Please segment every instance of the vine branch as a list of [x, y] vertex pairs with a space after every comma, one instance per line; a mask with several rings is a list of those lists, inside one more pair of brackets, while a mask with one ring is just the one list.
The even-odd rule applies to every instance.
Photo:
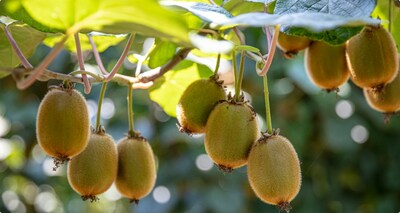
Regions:
[[171, 60], [166, 64], [160, 68], [159, 68], [145, 72], [139, 75], [138, 78], [139, 82], [145, 83], [153, 81], [158, 78], [171, 69], [181, 61], [184, 60], [192, 49], [193, 48], [184, 48], [180, 50], [179, 50]]

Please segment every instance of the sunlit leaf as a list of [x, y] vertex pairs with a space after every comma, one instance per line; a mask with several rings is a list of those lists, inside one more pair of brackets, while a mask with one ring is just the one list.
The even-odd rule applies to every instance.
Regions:
[[190, 34], [190, 39], [193, 45], [203, 52], [206, 53], [227, 53], [233, 49], [234, 45], [234, 43], [230, 41], [224, 40], [219, 40], [213, 39], [195, 34]]
[[208, 77], [212, 75], [212, 71], [205, 66], [189, 61], [185, 60], [181, 62], [174, 68], [155, 81], [155, 83], [150, 89], [150, 98], [161, 106], [167, 114], [171, 116], [176, 117], [176, 107], [178, 103], [181, 96], [186, 88], [194, 81], [199, 79]]
[[136, 32], [151, 36], [162, 37], [181, 44], [188, 45], [188, 29], [184, 20], [181, 19], [179, 15], [168, 10], [160, 6], [156, 0], [147, 0], [145, 3], [140, 0], [98, 0], [94, 1], [62, 0], [55, 0], [51, 1], [45, 0], [23, 0], [24, 7], [31, 17], [41, 24], [48, 27], [57, 29], [69, 34], [73, 34], [79, 31], [84, 32], [96, 31], [114, 34]]
[[252, 12], [263, 12], [265, 6], [264, 1], [252, 0], [230, 0], [232, 1], [228, 1], [223, 7], [228, 11], [234, 16], [241, 14]]
[[[40, 32], [25, 24], [18, 22], [16, 22], [9, 25], [9, 29], [21, 50], [26, 57], [32, 55], [37, 45], [41, 43], [45, 37], [45, 33]], [[5, 25], [0, 22], [0, 67], [10, 68], [18, 66], [20, 64], [20, 60], [14, 52], [4, 33]], [[0, 71], [0, 78], [6, 76], [10, 74], [9, 72]]]
[[155, 68], [163, 65], [171, 59], [174, 55], [176, 51], [177, 46], [173, 43], [166, 41], [156, 40], [154, 49], [153, 49], [149, 55], [149, 59], [148, 66], [151, 68]]
[[[117, 35], [105, 34], [93, 34], [92, 37], [96, 46], [98, 51], [101, 52], [105, 51], [108, 47], [116, 45], [122, 41], [126, 38], [126, 34]], [[47, 37], [44, 41], [44, 42], [47, 46], [52, 47], [62, 40], [62, 39], [64, 35], [62, 34], [52, 34]], [[82, 52], [83, 51], [93, 50], [92, 49], [91, 45], [89, 42], [88, 36], [84, 34], [79, 34], [79, 38], [81, 45]], [[66, 49], [72, 52], [76, 52], [76, 48], [75, 41], [74, 37], [69, 37], [64, 46], [65, 48]]]

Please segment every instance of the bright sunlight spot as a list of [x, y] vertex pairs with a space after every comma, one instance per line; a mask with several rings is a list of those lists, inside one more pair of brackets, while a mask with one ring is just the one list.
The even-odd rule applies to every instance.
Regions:
[[336, 107], [335, 106], [336, 113], [339, 117], [343, 119], [347, 119], [347, 118], [351, 117], [354, 112], [354, 108], [352, 103], [350, 101], [346, 100], [339, 100], [341, 101], [337, 102]]
[[109, 98], [104, 98], [101, 111], [101, 118], [105, 119], [109, 119], [113, 117], [115, 113], [115, 106], [113, 100]]
[[369, 136], [369, 132], [368, 131], [364, 126], [360, 125], [355, 125], [351, 130], [351, 137], [354, 141], [355, 142], [360, 144], [364, 143], [368, 140]]
[[0, 161], [1, 161], [5, 159], [11, 154], [12, 150], [12, 148], [10, 144], [7, 140], [1, 139], [0, 140]]
[[42, 192], [36, 197], [35, 202], [35, 209], [39, 211], [40, 212], [53, 212], [57, 207], [57, 201], [53, 194], [50, 192]]
[[10, 124], [9, 123], [6, 119], [1, 116], [0, 117], [0, 137], [4, 136], [5, 135], [9, 132], [10, 128]]
[[196, 165], [198, 169], [204, 171], [208, 171], [212, 169], [213, 167], [213, 163], [209, 156], [206, 154], [200, 154], [196, 159]]
[[121, 195], [117, 190], [115, 186], [115, 184], [113, 184], [104, 194], [104, 195], [106, 199], [111, 201], [115, 201], [121, 198]]
[[339, 90], [338, 95], [342, 97], [347, 97], [349, 96], [351, 92], [351, 88], [349, 83], [345, 82], [347, 83], [345, 83], [339, 87]]
[[61, 165], [61, 167], [57, 168], [56, 171], [53, 171], [54, 163], [52, 158], [46, 158], [42, 165], [43, 172], [48, 176], [62, 176], [63, 174], [62, 168], [60, 168], [67, 165]]
[[156, 186], [153, 192], [153, 198], [154, 198], [156, 202], [163, 204], [163, 203], [167, 203], [170, 199], [171, 196], [170, 192], [168, 188], [164, 186]]

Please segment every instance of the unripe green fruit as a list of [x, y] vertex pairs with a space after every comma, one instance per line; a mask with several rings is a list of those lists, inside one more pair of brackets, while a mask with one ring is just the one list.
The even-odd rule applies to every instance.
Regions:
[[106, 191], [111, 186], [117, 175], [118, 163], [118, 156], [116, 144], [110, 135], [106, 134], [100, 134], [92, 133], [87, 146], [80, 154], [71, 159], [68, 165], [68, 179], [69, 183], [74, 190], [81, 195], [84, 200], [89, 199], [93, 201], [97, 200], [96, 196]]
[[186, 89], [181, 97], [176, 110], [177, 114], [177, 118], [182, 129], [182, 131], [189, 133], [204, 133], [208, 117], [210, 113], [218, 101], [226, 99], [225, 91], [221, 84], [214, 79], [201, 79], [194, 82]]
[[347, 81], [349, 77], [349, 71], [347, 65], [346, 58], [345, 45], [333, 46], [321, 41], [313, 41], [310, 45], [305, 52], [305, 64], [306, 70], [311, 81], [319, 87], [326, 90], [330, 91], [335, 90], [341, 85]]
[[224, 101], [215, 106], [211, 113], [207, 122], [205, 133], [205, 148], [207, 153], [216, 164], [223, 170], [229, 171], [242, 166], [247, 163], [248, 154], [252, 145], [257, 139], [259, 135], [259, 132], [255, 113], [250, 105], [242, 102]]
[[248, 162], [248, 179], [252, 189], [261, 200], [272, 205], [278, 205], [283, 210], [290, 210], [290, 206], [289, 204], [299, 192], [301, 184], [301, 173], [299, 160], [296, 152], [291, 143], [284, 137], [277, 135], [271, 136], [264, 136], [254, 144], [250, 152]]
[[40, 105], [37, 116], [36, 127], [37, 139], [39, 144], [44, 151], [55, 159], [56, 168], [59, 164], [83, 151], [86, 146], [87, 146], [90, 134], [90, 127], [88, 109], [84, 97], [77, 91], [73, 89], [66, 89], [56, 88], [50, 90], [45, 96]]
[[[392, 82], [388, 84], [380, 91], [376, 91], [365, 89], [364, 90], [364, 95], [369, 105], [374, 109], [381, 112], [390, 114], [393, 113], [400, 111], [400, 70], [396, 77]], [[400, 57], [399, 60], [400, 62]]]
[[360, 33], [350, 39], [347, 44], [347, 52], [346, 56], [352, 80], [357, 86], [364, 88], [379, 88], [392, 81], [397, 75], [399, 63], [397, 57], [397, 50], [396, 45], [392, 36], [387, 30], [382, 27], [378, 27], [366, 26]]
[[280, 32], [278, 36], [277, 46], [282, 50], [287, 58], [293, 58], [293, 56], [297, 55], [298, 52], [307, 48], [309, 45], [311, 41], [306, 37], [293, 36]]
[[148, 141], [143, 138], [122, 138], [117, 145], [118, 151], [118, 173], [115, 182], [118, 191], [124, 196], [131, 199], [132, 201], [137, 203], [139, 200], [149, 194], [155, 185], [156, 177], [156, 165], [152, 149]]

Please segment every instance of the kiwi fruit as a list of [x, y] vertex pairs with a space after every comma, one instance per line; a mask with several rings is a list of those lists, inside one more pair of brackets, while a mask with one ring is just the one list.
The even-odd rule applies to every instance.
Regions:
[[290, 59], [297, 55], [298, 52], [307, 48], [309, 45], [311, 41], [306, 37], [295, 36], [286, 34], [287, 33], [280, 32], [278, 36], [277, 46], [280, 49], [284, 52], [285, 57]]
[[112, 184], [117, 176], [118, 160], [118, 156], [116, 144], [111, 136], [102, 132], [100, 133], [92, 133], [87, 146], [81, 153], [71, 159], [68, 165], [68, 172], [67, 170], [69, 184], [76, 192], [80, 194], [83, 200], [90, 199], [92, 202], [97, 200], [96, 196], [106, 191]]
[[211, 111], [219, 100], [223, 100], [226, 99], [225, 91], [222, 85], [222, 82], [218, 81], [218, 77], [216, 75], [206, 79], [202, 79], [195, 81], [191, 84], [186, 89], [181, 97], [176, 109], [177, 118], [179, 122], [180, 126], [180, 131], [185, 132], [189, 134], [195, 134], [204, 133], [208, 117]]
[[119, 141], [117, 146], [118, 152], [118, 171], [115, 183], [118, 190], [122, 195], [128, 198], [133, 202], [138, 203], [140, 199], [148, 195], [154, 187], [156, 179], [156, 166], [153, 152], [151, 146], [145, 138], [138, 136], [134, 137], [127, 137], [123, 138]]
[[[400, 73], [398, 73], [396, 77], [392, 82], [388, 84], [380, 91], [375, 91], [368, 89], [364, 89], [364, 95], [369, 105], [374, 109], [378, 111], [382, 112], [386, 114], [393, 114], [399, 111], [400, 111]], [[400, 61], [400, 56], [398, 60]]]
[[290, 203], [299, 192], [301, 184], [301, 173], [299, 160], [296, 152], [289, 140], [282, 136], [278, 135], [270, 135], [264, 134], [254, 145], [249, 153], [248, 164], [247, 166], [248, 170], [248, 179], [251, 187], [257, 196], [263, 201], [269, 204], [276, 205], [281, 209], [288, 212], [291, 208]]
[[40, 104], [38, 111], [36, 123], [36, 132], [38, 143], [40, 146], [46, 153], [54, 158], [55, 165], [54, 170], [65, 161], [77, 155], [84, 150], [88, 143], [90, 132], [90, 125], [88, 109], [84, 98], [76, 89], [57, 87], [48, 91]]
[[395, 42], [391, 34], [386, 29], [381, 26], [366, 26], [361, 32], [353, 37], [347, 42], [346, 57], [350, 72], [350, 76], [354, 84], [362, 88], [371, 88], [377, 90], [383, 88], [385, 84], [390, 83], [397, 75], [399, 63], [397, 57], [397, 50]]
[[349, 77], [349, 73], [346, 60], [346, 54], [345, 45], [333, 46], [321, 41], [313, 41], [310, 45], [305, 52], [305, 66], [309, 77], [314, 84], [320, 88], [329, 91], [333, 91], [338, 89], [338, 87], [347, 81]]
[[205, 150], [210, 157], [221, 170], [229, 172], [246, 164], [250, 148], [259, 136], [259, 132], [257, 123], [256, 114], [251, 106], [246, 102], [235, 102], [233, 99], [228, 101], [222, 101], [216, 105], [210, 114], [206, 126], [204, 142], [205, 140]]

